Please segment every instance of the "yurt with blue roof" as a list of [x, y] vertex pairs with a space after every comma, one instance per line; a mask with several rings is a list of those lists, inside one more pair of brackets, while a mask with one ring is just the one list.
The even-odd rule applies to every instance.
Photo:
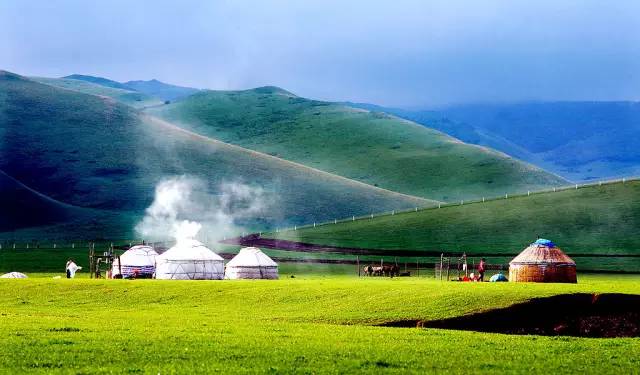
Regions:
[[551, 241], [546, 239], [539, 239], [531, 244], [509, 263], [509, 281], [514, 282], [538, 282], [561, 283], [577, 283], [576, 263]]

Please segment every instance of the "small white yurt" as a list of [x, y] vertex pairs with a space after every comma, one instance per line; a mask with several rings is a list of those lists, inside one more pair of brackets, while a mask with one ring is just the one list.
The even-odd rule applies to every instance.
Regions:
[[19, 272], [8, 272], [10, 273], [3, 274], [0, 278], [4, 278], [21, 279], [28, 278], [27, 275], [24, 274]]
[[194, 239], [180, 240], [175, 246], [174, 246], [156, 258], [156, 279], [163, 279], [192, 280], [206, 280], [223, 279], [224, 275], [224, 259], [209, 249], [200, 242]]
[[121, 264], [119, 263], [118, 258], [115, 259], [112, 266], [112, 277], [116, 277], [129, 278], [133, 277], [144, 278], [151, 278], [155, 272], [155, 265], [158, 254], [151, 246], [143, 245], [136, 245], [129, 249], [119, 257]]
[[278, 264], [265, 254], [258, 248], [251, 247], [240, 249], [240, 252], [227, 264], [225, 272], [225, 279], [278, 279]]

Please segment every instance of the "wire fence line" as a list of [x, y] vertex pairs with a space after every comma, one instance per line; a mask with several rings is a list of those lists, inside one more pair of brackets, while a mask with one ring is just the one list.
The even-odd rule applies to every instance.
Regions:
[[[332, 220], [282, 228], [276, 228], [270, 233], [276, 233], [306, 229], [329, 225], [366, 220], [382, 217], [437, 209], [441, 208], [483, 203], [502, 200], [520, 198], [584, 188], [617, 184], [624, 184], [628, 182], [640, 181], [640, 177], [624, 177], [622, 178], [597, 181], [579, 184], [568, 185], [533, 191], [521, 192], [513, 194], [506, 193], [497, 197], [486, 197], [470, 200], [462, 200], [455, 202], [440, 202], [429, 206], [415, 207], [409, 209], [385, 211], [363, 215], [352, 215], [346, 218]], [[96, 240], [54, 240], [46, 239], [32, 240], [4, 239], [0, 240], [0, 251], [9, 249], [87, 249], [93, 246], [107, 247], [112, 246], [130, 246], [143, 243], [144, 239], [133, 239], [123, 236], [119, 238]], [[265, 232], [242, 233], [241, 237], [256, 235], [260, 236]], [[204, 242], [209, 243], [208, 238], [203, 238]]]
[[[540, 190], [523, 192], [519, 192], [514, 194], [505, 193], [505, 195], [490, 197], [483, 197], [478, 199], [464, 200], [453, 202], [441, 202], [428, 206], [416, 207], [408, 209], [387, 211], [357, 216], [351, 216], [347, 218], [338, 219], [322, 222], [315, 222], [311, 224], [301, 225], [297, 225], [293, 227], [281, 228], [277, 228], [272, 232], [276, 233], [306, 229], [335, 224], [344, 223], [362, 220], [369, 220], [375, 218], [400, 214], [438, 209], [442, 208], [482, 203], [541, 195], [585, 188], [618, 184], [624, 184], [628, 182], [640, 181], [640, 177], [635, 176], [613, 179], [596, 181], [579, 184], [574, 184], [561, 186]], [[263, 235], [260, 231], [257, 235]]]

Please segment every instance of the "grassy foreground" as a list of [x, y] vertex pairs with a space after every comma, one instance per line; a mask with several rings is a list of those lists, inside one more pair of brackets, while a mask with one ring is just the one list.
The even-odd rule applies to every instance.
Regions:
[[445, 371], [457, 373], [503, 372], [606, 373], [633, 373], [640, 365], [640, 339], [598, 339], [516, 336], [430, 329], [384, 328], [371, 325], [399, 319], [430, 319], [454, 316], [483, 309], [504, 306], [533, 297], [574, 292], [607, 292], [640, 293], [638, 277], [619, 277], [584, 276], [577, 285], [540, 284], [492, 284], [442, 283], [418, 278], [402, 279], [311, 278], [264, 281], [180, 282], [147, 280], [54, 280], [50, 279], [0, 280], [0, 372], [15, 373], [26, 371], [72, 373], [180, 373], [195, 372], [326, 373], [380, 370], [397, 373]]

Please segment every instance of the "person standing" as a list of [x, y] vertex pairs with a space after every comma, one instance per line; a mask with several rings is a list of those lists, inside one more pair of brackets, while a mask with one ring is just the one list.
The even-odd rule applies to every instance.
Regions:
[[484, 281], [484, 277], [485, 269], [486, 265], [485, 258], [481, 258], [481, 260], [478, 266], [478, 272], [479, 274], [478, 281]]
[[77, 271], [83, 267], [81, 267], [77, 266], [73, 260], [69, 259], [66, 264], [66, 275], [68, 279], [70, 278], [74, 278]]

